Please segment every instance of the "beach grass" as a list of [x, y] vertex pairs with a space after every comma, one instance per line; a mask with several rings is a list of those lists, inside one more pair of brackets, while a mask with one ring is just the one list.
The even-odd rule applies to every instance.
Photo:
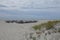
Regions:
[[41, 30], [42, 28], [46, 28], [47, 30], [53, 28], [55, 24], [56, 25], [58, 23], [60, 23], [60, 20], [56, 20], [52, 21], [47, 21], [49, 22], [39, 24], [32, 27], [34, 30]]

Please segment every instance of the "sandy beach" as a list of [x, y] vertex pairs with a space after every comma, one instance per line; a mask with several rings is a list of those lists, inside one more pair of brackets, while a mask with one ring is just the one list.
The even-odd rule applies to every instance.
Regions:
[[26, 33], [27, 35], [31, 32], [35, 32], [34, 31], [32, 28], [32, 26], [42, 23], [49, 21], [50, 20], [40, 20], [36, 23], [29, 23], [23, 24], [11, 23], [5, 23], [5, 21], [0, 21], [0, 40], [26, 40], [25, 35]]

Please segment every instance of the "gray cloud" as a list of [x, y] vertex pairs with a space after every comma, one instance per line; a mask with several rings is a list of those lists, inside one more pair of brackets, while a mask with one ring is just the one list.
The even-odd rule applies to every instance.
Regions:
[[60, 0], [31, 0], [30, 2], [26, 3], [23, 4], [22, 8], [25, 9], [32, 9], [30, 8], [34, 9], [36, 8], [37, 9], [42, 9], [55, 8], [60, 8]]
[[[4, 4], [4, 5], [0, 5], [0, 7], [4, 7], [5, 9], [18, 9], [19, 11], [20, 9], [54, 9], [55, 10], [55, 9], [60, 9], [60, 0], [17, 0], [15, 1], [15, 0], [9, 0], [7, 1], [7, 0], [4, 0], [3, 1], [1, 0], [0, 4]], [[8, 8], [6, 6], [8, 6]], [[5, 5], [7, 5], [5, 6]], [[6, 7], [6, 8], [5, 8]]]
[[2, 5], [0, 3], [0, 7], [6, 7], [8, 6]]
[[[4, 0], [3, 1], [1, 0], [1, 2], [2, 4], [6, 4], [8, 6], [12, 8], [16, 7], [16, 10], [18, 8], [19, 9], [20, 8], [20, 9], [41, 9], [41, 8], [44, 8], [45, 9], [45, 8], [59, 8], [60, 7], [60, 0], [8, 0], [8, 1], [7, 0]], [[5, 7], [5, 5], [1, 5], [0, 7]], [[19, 7], [19, 8], [18, 7]]]

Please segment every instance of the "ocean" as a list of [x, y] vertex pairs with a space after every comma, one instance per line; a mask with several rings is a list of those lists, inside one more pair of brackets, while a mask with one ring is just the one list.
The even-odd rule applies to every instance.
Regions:
[[36, 20], [41, 19], [50, 19], [48, 20], [53, 19], [60, 19], [60, 12], [58, 11], [51, 11], [53, 12], [47, 11], [18, 11], [6, 10], [0, 10], [0, 19], [15, 19], [13, 20], [17, 19], [16, 20], [21, 19], [25, 20], [24, 19], [30, 20], [31, 19], [38, 19]]

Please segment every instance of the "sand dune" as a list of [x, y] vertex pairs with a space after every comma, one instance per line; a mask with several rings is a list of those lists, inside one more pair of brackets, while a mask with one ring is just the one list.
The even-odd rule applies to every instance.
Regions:
[[33, 31], [32, 26], [45, 22], [49, 21], [47, 20], [40, 20], [36, 23], [30, 23], [22, 24], [10, 23], [5, 23], [4, 21], [0, 21], [0, 40], [25, 40], [26, 38], [25, 39], [25, 34], [27, 34], [27, 36], [30, 32], [34, 32], [34, 29]]

